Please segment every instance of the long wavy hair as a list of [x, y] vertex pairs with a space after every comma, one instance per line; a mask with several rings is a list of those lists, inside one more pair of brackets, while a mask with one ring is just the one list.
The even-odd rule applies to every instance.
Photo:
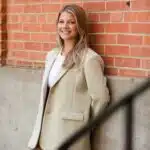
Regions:
[[[87, 17], [86, 13], [83, 8], [75, 4], [71, 4], [69, 5], [65, 5], [60, 11], [56, 20], [56, 25], [58, 24], [61, 13], [66, 12], [71, 13], [75, 18], [76, 23], [78, 32], [78, 37], [77, 35], [76, 43], [72, 50], [68, 52], [67, 56], [65, 58], [63, 65], [63, 67], [69, 67], [73, 65], [74, 64], [78, 65], [80, 64], [87, 49], [88, 45], [88, 39], [87, 22]], [[57, 43], [61, 50], [62, 49], [63, 51], [64, 43], [64, 42], [62, 38], [57, 34]]]

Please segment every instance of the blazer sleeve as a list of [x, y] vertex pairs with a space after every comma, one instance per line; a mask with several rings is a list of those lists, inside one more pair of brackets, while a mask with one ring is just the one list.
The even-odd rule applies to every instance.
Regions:
[[105, 77], [103, 72], [104, 70], [104, 64], [102, 58], [98, 55], [97, 55], [87, 60], [84, 66], [85, 76], [87, 84], [89, 94], [92, 100], [91, 103], [91, 112], [93, 117], [97, 115], [98, 111], [102, 109], [108, 104], [109, 100], [109, 92], [106, 83], [106, 77]]

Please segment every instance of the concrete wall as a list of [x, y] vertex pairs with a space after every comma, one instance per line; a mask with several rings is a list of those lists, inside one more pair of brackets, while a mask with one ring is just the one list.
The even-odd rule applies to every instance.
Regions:
[[[37, 111], [38, 106], [40, 89], [41, 79], [42, 70], [20, 69], [14, 68], [4, 67], [0, 69], [0, 150], [27, 150], [27, 143], [31, 133]], [[135, 102], [135, 132], [134, 136], [135, 150], [149, 150], [150, 148], [150, 102], [150, 90], [144, 93], [138, 97], [139, 100]], [[124, 138], [125, 130], [124, 132], [125, 124], [125, 108], [123, 108], [116, 113], [106, 122], [102, 128], [102, 134], [101, 132], [102, 137], [101, 141], [97, 142], [99, 149], [106, 150], [123, 150], [124, 144]], [[125, 94], [138, 86], [145, 79], [129, 78], [108, 77], [109, 84], [111, 96], [112, 98], [112, 102], [116, 101]]]

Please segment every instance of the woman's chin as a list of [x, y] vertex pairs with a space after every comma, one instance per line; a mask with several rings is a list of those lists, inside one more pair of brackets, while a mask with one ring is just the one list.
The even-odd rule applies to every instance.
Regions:
[[66, 36], [62, 36], [61, 38], [64, 40], [71, 40], [73, 38]]

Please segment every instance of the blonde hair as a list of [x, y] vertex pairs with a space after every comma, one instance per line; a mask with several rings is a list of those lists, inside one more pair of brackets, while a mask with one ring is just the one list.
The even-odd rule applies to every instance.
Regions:
[[[78, 33], [78, 35], [76, 43], [73, 49], [67, 55], [64, 61], [63, 66], [64, 67], [69, 67], [73, 65], [75, 63], [77, 65], [79, 65], [83, 58], [84, 52], [85, 52], [87, 47], [88, 47], [88, 42], [87, 21], [87, 17], [85, 12], [83, 8], [79, 6], [74, 4], [69, 4], [71, 5], [67, 5], [62, 8], [59, 13], [56, 21], [56, 25], [58, 24], [61, 13], [66, 12], [70, 13], [75, 17]], [[63, 49], [64, 43], [62, 38], [58, 35], [57, 39], [58, 45], [61, 49]]]

